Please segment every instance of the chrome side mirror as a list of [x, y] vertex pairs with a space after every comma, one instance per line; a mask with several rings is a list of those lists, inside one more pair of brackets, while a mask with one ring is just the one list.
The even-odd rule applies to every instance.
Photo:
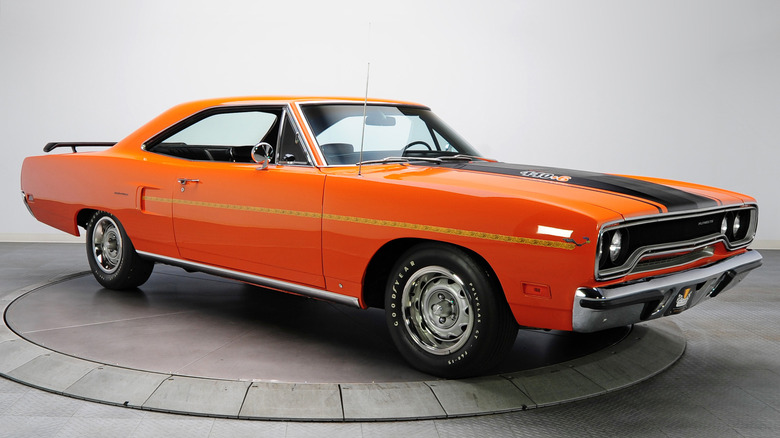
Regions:
[[273, 147], [268, 143], [264, 142], [260, 142], [253, 147], [251, 151], [251, 157], [254, 162], [262, 166], [257, 170], [263, 170], [267, 168], [271, 157], [273, 153]]

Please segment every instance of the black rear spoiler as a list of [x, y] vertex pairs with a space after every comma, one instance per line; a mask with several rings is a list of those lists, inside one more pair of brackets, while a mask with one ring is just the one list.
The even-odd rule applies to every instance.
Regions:
[[111, 147], [115, 145], [115, 142], [51, 142], [45, 145], [43, 150], [47, 153], [57, 148], [64, 147], [70, 147], [74, 153], [77, 152], [76, 148], [80, 146], [87, 147]]

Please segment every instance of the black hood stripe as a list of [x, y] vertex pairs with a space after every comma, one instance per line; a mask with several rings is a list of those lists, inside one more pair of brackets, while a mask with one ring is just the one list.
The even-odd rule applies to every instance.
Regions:
[[554, 168], [537, 166], [533, 167], [523, 165], [494, 162], [471, 162], [469, 163], [448, 163], [441, 166], [459, 169], [520, 177], [539, 180], [555, 181], [569, 185], [600, 190], [641, 199], [657, 205], [662, 205], [670, 212], [676, 212], [720, 206], [720, 202], [715, 199], [702, 196], [667, 186], [640, 180], [620, 176], [575, 170]]

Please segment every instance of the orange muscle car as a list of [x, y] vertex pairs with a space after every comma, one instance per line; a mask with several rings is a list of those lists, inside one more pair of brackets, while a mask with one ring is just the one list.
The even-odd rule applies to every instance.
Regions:
[[[73, 152], [30, 157], [22, 164], [21, 187], [25, 204], [38, 220], [76, 236], [85, 228], [88, 259], [96, 280], [109, 289], [137, 288], [149, 278], [155, 263], [174, 265], [297, 294], [356, 306], [385, 308], [388, 329], [398, 350], [415, 368], [444, 377], [475, 376], [497, 364], [512, 345], [519, 327], [591, 332], [677, 314], [736, 285], [751, 270], [761, 265], [761, 254], [747, 249], [757, 230], [757, 206], [753, 197], [682, 182], [504, 163], [484, 158], [426, 107], [406, 102], [337, 98], [249, 97], [199, 101], [175, 106], [117, 143], [49, 143], [44, 151], [67, 147]], [[83, 152], [85, 146], [106, 146], [102, 150]]]

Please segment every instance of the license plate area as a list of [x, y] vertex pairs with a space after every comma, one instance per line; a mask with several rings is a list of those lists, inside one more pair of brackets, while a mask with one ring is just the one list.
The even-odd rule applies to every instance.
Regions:
[[723, 278], [723, 276], [711, 278], [699, 283], [695, 283], [680, 287], [675, 287], [668, 290], [664, 291], [664, 299], [652, 305], [653, 307], [645, 309], [647, 316], [643, 316], [643, 320], [656, 318], [680, 313], [696, 305], [700, 302], [708, 298]]
[[695, 292], [696, 294], [695, 286], [688, 286], [680, 289], [680, 290], [673, 299], [672, 305], [671, 314], [676, 314], [680, 313], [688, 308], [690, 303], [692, 303]]

